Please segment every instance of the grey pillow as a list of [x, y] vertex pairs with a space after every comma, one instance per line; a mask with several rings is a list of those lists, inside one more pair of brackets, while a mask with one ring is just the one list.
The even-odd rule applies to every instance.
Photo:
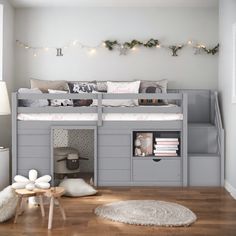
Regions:
[[[27, 107], [41, 107], [48, 106], [49, 104], [48, 100], [46, 99], [33, 100], [31, 99], [22, 99], [19, 101], [20, 105], [20, 106]], [[35, 94], [43, 94], [42, 91], [37, 88], [32, 89], [26, 88], [20, 88], [18, 91], [18, 93]]]
[[[154, 81], [141, 81], [140, 86], [139, 92], [142, 93], [167, 93], [168, 80], [166, 79], [162, 79], [164, 80]], [[150, 103], [151, 104], [144, 104], [146, 105], [168, 104], [168, 100], [164, 99], [165, 100], [150, 99], [152, 100]], [[141, 101], [146, 99], [141, 99], [140, 101], [139, 99], [139, 104], [142, 105], [143, 105], [143, 103], [148, 103], [147, 101]]]

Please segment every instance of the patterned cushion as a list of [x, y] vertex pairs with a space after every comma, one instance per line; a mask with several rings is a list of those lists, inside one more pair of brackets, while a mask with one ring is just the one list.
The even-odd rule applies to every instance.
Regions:
[[[163, 79], [165, 80], [155, 81], [141, 81], [139, 92], [142, 93], [167, 93], [167, 88], [168, 80]], [[167, 100], [153, 99], [140, 99], [139, 101], [139, 105], [155, 105], [168, 104], [168, 102]]]
[[[71, 99], [51, 99], [50, 101], [50, 105], [53, 106], [72, 106], [73, 104]], [[48, 89], [48, 92], [52, 94], [65, 94], [69, 93], [67, 91], [55, 90]]]
[[[97, 93], [97, 87], [96, 83], [88, 82], [89, 83], [81, 82], [69, 82], [68, 84], [70, 92], [71, 93]], [[93, 102], [93, 100], [91, 99], [74, 99], [73, 101], [73, 105], [76, 106], [90, 106]]]

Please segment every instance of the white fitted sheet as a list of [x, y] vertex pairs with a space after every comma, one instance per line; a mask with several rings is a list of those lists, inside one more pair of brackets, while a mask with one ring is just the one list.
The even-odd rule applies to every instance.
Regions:
[[[101, 118], [105, 121], [164, 121], [183, 120], [183, 114], [181, 113], [103, 113]], [[34, 113], [21, 113], [19, 114], [18, 115], [18, 120], [27, 121], [97, 121], [99, 116], [95, 113], [42, 113], [38, 114]]]

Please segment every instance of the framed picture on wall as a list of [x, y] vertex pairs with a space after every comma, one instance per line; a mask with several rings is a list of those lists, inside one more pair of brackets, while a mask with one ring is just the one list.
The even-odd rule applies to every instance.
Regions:
[[234, 23], [233, 26], [233, 63], [232, 67], [233, 65], [232, 72], [232, 103], [236, 103], [236, 23]]

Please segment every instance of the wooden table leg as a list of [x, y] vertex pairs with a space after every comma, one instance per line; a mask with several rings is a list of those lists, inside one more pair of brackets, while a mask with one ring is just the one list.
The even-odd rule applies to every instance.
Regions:
[[66, 221], [66, 217], [64, 209], [62, 205], [60, 197], [57, 198], [57, 199], [60, 211], [62, 215], [64, 221], [65, 219]]
[[52, 227], [53, 214], [54, 206], [54, 197], [52, 196], [50, 200], [49, 216], [48, 223], [48, 229], [51, 229]]
[[41, 210], [42, 217], [45, 217], [44, 205], [43, 204], [43, 199], [42, 195], [39, 195], [40, 206]]
[[25, 210], [25, 206], [26, 204], [27, 198], [22, 196], [21, 205], [20, 204], [19, 214], [17, 215], [22, 215], [23, 214]]
[[23, 196], [18, 196], [17, 204], [15, 216], [14, 223], [18, 222], [17, 221], [17, 219], [21, 209], [22, 197]]

